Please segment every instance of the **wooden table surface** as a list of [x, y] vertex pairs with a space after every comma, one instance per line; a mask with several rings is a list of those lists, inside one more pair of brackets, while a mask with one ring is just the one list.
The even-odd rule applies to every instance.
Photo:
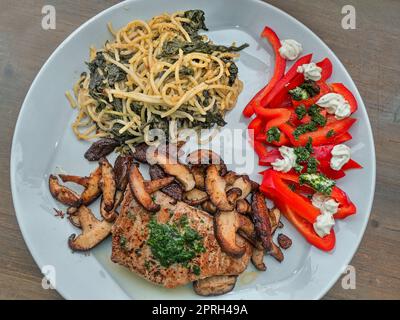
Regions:
[[[400, 44], [400, 0], [353, 0], [349, 2], [356, 7], [357, 30], [344, 30], [341, 26], [341, 8], [350, 1], [324, 0], [269, 0], [268, 2], [286, 11], [316, 32], [338, 56], [347, 68], [359, 89], [367, 107], [374, 134], [377, 156], [377, 181], [375, 198], [370, 222], [360, 247], [351, 263], [356, 269], [356, 290], [342, 290], [341, 280], [326, 294], [325, 299], [400, 299], [400, 293], [400, 100], [400, 62], [399, 58]], [[9, 178], [9, 162], [12, 137], [20, 107], [32, 81], [43, 64], [55, 48], [75, 29], [89, 18], [117, 2], [116, 0], [69, 1], [33, 0], [0, 0], [0, 196], [0, 299], [61, 299], [60, 295], [54, 290], [43, 290], [41, 284], [42, 275], [27, 249], [17, 223], [12, 202]], [[41, 27], [41, 9], [44, 4], [55, 5], [57, 16], [57, 29], [45, 31]]]

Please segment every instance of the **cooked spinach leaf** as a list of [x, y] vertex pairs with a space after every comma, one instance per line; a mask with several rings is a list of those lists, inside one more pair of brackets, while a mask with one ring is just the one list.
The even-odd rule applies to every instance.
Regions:
[[181, 49], [185, 55], [190, 53], [197, 52], [207, 54], [211, 54], [214, 52], [235, 52], [240, 51], [249, 46], [247, 43], [242, 45], [238, 47], [233, 45], [233, 46], [214, 45], [214, 44], [200, 40], [189, 42], [178, 39], [174, 39], [166, 42], [163, 45], [162, 52], [159, 57], [167, 57], [174, 56], [179, 54], [179, 49]]

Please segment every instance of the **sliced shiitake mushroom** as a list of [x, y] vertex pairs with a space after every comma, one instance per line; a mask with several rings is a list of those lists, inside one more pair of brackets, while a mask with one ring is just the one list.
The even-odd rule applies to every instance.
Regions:
[[87, 160], [92, 161], [97, 161], [111, 153], [116, 147], [120, 145], [120, 141], [117, 140], [112, 138], [102, 138], [91, 145], [89, 149], [85, 152], [84, 156]]
[[199, 149], [197, 150], [192, 152], [187, 156], [186, 160], [188, 164], [195, 166], [208, 165], [212, 164], [216, 165], [219, 171], [222, 176], [226, 174], [227, 170], [227, 168], [224, 162], [220, 156], [216, 153], [211, 150], [207, 149]]
[[78, 211], [79, 213], [79, 208], [75, 207], [70, 207], [67, 209], [68, 219], [72, 225], [78, 228], [81, 228], [81, 224], [80, 226]]
[[236, 172], [232, 171], [228, 171], [223, 177], [226, 182], [227, 186], [229, 186], [233, 185], [236, 180], [238, 179], [238, 174], [237, 176]]
[[152, 163], [161, 166], [165, 173], [176, 178], [180, 182], [183, 187], [185, 191], [189, 191], [195, 188], [195, 181], [193, 176], [188, 167], [182, 164], [172, 160], [165, 154], [161, 152], [153, 152], [150, 156]]
[[253, 222], [247, 217], [240, 214], [239, 215], [238, 213], [237, 218], [239, 222], [238, 233], [255, 247], [257, 247], [261, 249], [263, 249], [262, 245], [261, 244], [257, 239], [257, 233], [255, 232], [255, 228]]
[[229, 190], [233, 188], [239, 188], [242, 192], [241, 197], [240, 195], [239, 199], [245, 199], [252, 191], [252, 185], [250, 180], [248, 176], [246, 175], [242, 175], [237, 178], [232, 185], [228, 187], [228, 191]]
[[278, 208], [274, 208], [270, 210], [269, 211], [269, 217], [271, 228], [271, 233], [274, 234], [279, 225], [281, 216], [280, 210]]
[[[180, 201], [183, 199], [183, 194], [184, 192], [182, 187], [181, 184], [176, 181], [173, 181], [172, 183], [162, 189], [162, 193], [163, 192], [175, 200]], [[155, 180], [163, 178], [168, 177], [165, 173], [163, 169], [158, 165], [150, 165], [149, 172], [150, 176], [152, 180]]]
[[201, 204], [202, 209], [207, 212], [211, 214], [212, 215], [214, 215], [217, 211], [217, 207], [209, 200], [205, 201], [205, 202]]
[[82, 229], [82, 233], [78, 236], [72, 234], [69, 238], [68, 243], [71, 249], [75, 251], [85, 251], [89, 250], [94, 247], [106, 238], [110, 234], [111, 230], [112, 224], [104, 220], [102, 221], [98, 220], [93, 214], [89, 208], [85, 206], [81, 206], [76, 214], [79, 218], [79, 224]]
[[148, 211], [153, 212], [159, 211], [160, 206], [154, 202], [150, 194], [146, 190], [144, 180], [142, 175], [139, 170], [137, 165], [135, 163], [131, 168], [129, 178], [129, 185], [132, 192], [135, 197], [140, 204]]
[[245, 199], [238, 199], [236, 203], [236, 209], [238, 213], [245, 215], [250, 213], [251, 211], [251, 206], [247, 200]]
[[164, 177], [166, 178], [155, 179], [157, 180], [145, 181], [144, 183], [146, 191], [150, 194], [155, 192], [166, 187], [172, 183], [175, 180], [174, 177]]
[[241, 246], [236, 243], [236, 232], [238, 231], [240, 224], [238, 217], [238, 213], [233, 210], [231, 211], [218, 211], [214, 216], [214, 230], [215, 236], [218, 242], [221, 247], [222, 251], [234, 257], [239, 258], [245, 253], [246, 248], [245, 246]]
[[146, 143], [143, 143], [139, 144], [134, 147], [134, 151], [132, 154], [133, 158], [137, 161], [143, 163], [147, 163], [147, 152], [149, 147]]
[[205, 170], [206, 168], [202, 166], [192, 166], [190, 170], [194, 178], [195, 182], [195, 186], [196, 188], [201, 190], [205, 190], [205, 174], [206, 176]]
[[290, 248], [292, 244], [292, 240], [287, 236], [284, 234], [279, 234], [277, 239], [280, 247], [281, 248], [285, 250], [289, 249]]
[[267, 269], [266, 264], [265, 266], [264, 259], [265, 249], [262, 249], [254, 248], [252, 254], [251, 260], [256, 269], [260, 271], [266, 271]]
[[234, 209], [234, 205], [231, 204], [228, 200], [227, 195], [225, 190], [226, 184], [225, 180], [220, 176], [218, 169], [216, 165], [210, 165], [207, 169], [205, 185], [206, 185], [206, 190], [209, 195], [212, 202], [219, 210], [224, 211], [230, 211]]
[[106, 158], [102, 158], [99, 162], [101, 168], [102, 176], [100, 185], [102, 189], [104, 205], [105, 211], [111, 211], [114, 206], [114, 200], [116, 189], [116, 185], [114, 172], [113, 168]]
[[70, 189], [64, 186], [60, 185], [57, 177], [53, 175], [49, 175], [49, 188], [50, 192], [55, 199], [64, 204], [68, 206], [77, 207], [79, 207], [82, 202], [80, 196], [76, 193]]
[[230, 188], [226, 193], [227, 199], [230, 204], [234, 206], [236, 206], [236, 202], [242, 194], [242, 193], [241, 189], [237, 188]]
[[195, 293], [201, 296], [216, 296], [225, 294], [233, 290], [236, 284], [237, 276], [229, 276], [223, 275], [221, 276], [215, 276], [195, 281], [193, 284], [193, 286]]
[[100, 206], [100, 213], [104, 220], [109, 221], [107, 222], [112, 222], [117, 218], [118, 214], [118, 213], [117, 209], [123, 199], [123, 192], [119, 190], [117, 190], [115, 195], [114, 206], [112, 210], [108, 211], [105, 208], [105, 204], [102, 196]]
[[272, 236], [271, 227], [269, 217], [268, 209], [266, 204], [264, 195], [260, 192], [256, 191], [258, 192], [253, 193], [252, 202], [252, 209], [251, 214], [253, 222], [255, 226], [256, 231], [264, 247], [267, 251], [271, 250]]
[[129, 180], [129, 172], [131, 165], [133, 161], [133, 157], [130, 155], [123, 155], [119, 154], [114, 163], [114, 172], [115, 176], [116, 186], [118, 190], [125, 191], [127, 185]]
[[100, 166], [91, 173], [89, 177], [83, 177], [71, 175], [59, 174], [60, 177], [63, 182], [72, 182], [80, 185], [85, 188], [81, 195], [82, 204], [87, 205], [91, 204], [94, 201], [100, 196], [101, 192], [100, 182], [102, 177], [101, 167]]
[[183, 201], [192, 206], [196, 206], [200, 205], [209, 199], [209, 197], [207, 193], [206, 192], [195, 188], [195, 189], [192, 190], [185, 193], [184, 193], [183, 197]]
[[284, 256], [282, 251], [272, 240], [271, 242], [271, 248], [269, 252], [268, 250], [268, 254], [274, 257], [278, 262], [282, 262], [284, 260]]

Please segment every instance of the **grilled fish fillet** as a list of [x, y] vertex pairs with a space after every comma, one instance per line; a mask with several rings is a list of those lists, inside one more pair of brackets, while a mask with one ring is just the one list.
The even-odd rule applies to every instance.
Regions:
[[174, 264], [167, 268], [161, 266], [153, 256], [150, 247], [146, 244], [149, 234], [148, 224], [154, 214], [148, 212], [136, 201], [128, 187], [122, 205], [121, 212], [112, 229], [112, 253], [111, 260], [130, 269], [153, 283], [169, 288], [173, 288], [197, 280], [217, 275], [238, 275], [246, 269], [252, 254], [252, 248], [242, 237], [237, 237], [238, 244], [246, 244], [246, 253], [240, 258], [233, 258], [222, 252], [220, 247], [214, 235], [213, 217], [207, 213], [179, 201], [174, 204], [174, 199], [159, 191], [153, 194], [155, 202], [161, 206], [161, 210], [154, 215], [159, 223], [179, 220], [183, 215], [187, 215], [190, 227], [196, 230], [203, 238], [203, 244], [206, 251], [191, 261], [200, 267], [200, 275], [196, 275], [180, 264]]

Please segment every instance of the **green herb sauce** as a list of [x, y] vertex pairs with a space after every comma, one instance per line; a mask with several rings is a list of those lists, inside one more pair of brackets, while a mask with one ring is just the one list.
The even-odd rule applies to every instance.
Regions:
[[335, 181], [332, 180], [328, 178], [321, 174], [311, 173], [305, 173], [301, 175], [300, 174], [299, 181], [301, 185], [305, 184], [309, 186], [318, 192], [326, 195], [330, 195], [332, 193], [332, 189], [335, 185]]
[[175, 263], [186, 265], [194, 258], [205, 251], [202, 238], [195, 230], [190, 227], [186, 216], [183, 216], [178, 222], [174, 223], [159, 224], [155, 219], [152, 219], [149, 224], [150, 234], [149, 238], [147, 242], [151, 248], [153, 254], [163, 267], [168, 267]]
[[267, 141], [270, 143], [277, 141], [281, 140], [280, 139], [281, 134], [280, 130], [276, 127], [273, 127], [267, 131]]

